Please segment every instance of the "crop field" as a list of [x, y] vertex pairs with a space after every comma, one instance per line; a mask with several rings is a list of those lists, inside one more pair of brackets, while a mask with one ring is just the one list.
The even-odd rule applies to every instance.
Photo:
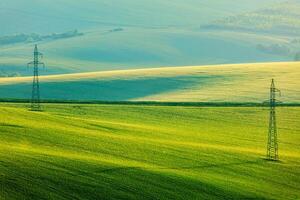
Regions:
[[[167, 102], [171, 101], [178, 102], [256, 102], [260, 103], [268, 99], [271, 80], [274, 77], [276, 86], [283, 91], [280, 100], [286, 103], [300, 103], [300, 91], [299, 87], [300, 81], [300, 62], [274, 62], [272, 63], [260, 63], [217, 65], [203, 66], [170, 67], [166, 67], [146, 69], [124, 70], [105, 71], [67, 74], [40, 76], [42, 99], [67, 100], [93, 100], [116, 101], [160, 101]], [[0, 78], [0, 98], [10, 98], [27, 99], [31, 97], [32, 79], [31, 75], [26, 77], [22, 77]]]
[[265, 161], [269, 113], [267, 108], [259, 107], [202, 107], [113, 105], [61, 104], [44, 104], [44, 112], [30, 112], [27, 104], [0, 103], [0, 199], [165, 199], [300, 199], [300, 107], [277, 107], [277, 118], [279, 137], [279, 162]]
[[[40, 2], [29, 0], [22, 2], [18, 0], [10, 0], [1, 4], [0, 23], [0, 46], [1, 50], [0, 59], [0, 77], [2, 70], [8, 73], [18, 72], [22, 75], [29, 75], [29, 70], [23, 65], [27, 63], [33, 49], [34, 43], [38, 41], [41, 52], [45, 55], [44, 61], [47, 65], [47, 74], [52, 74], [121, 69], [131, 69], [141, 67], [200, 65], [230, 63], [262, 62], [279, 61], [290, 61], [299, 48], [299, 44], [289, 44], [293, 39], [297, 39], [298, 34], [292, 35], [286, 33], [282, 34], [262, 34], [256, 30], [249, 33], [236, 30], [240, 23], [245, 21], [245, 15], [252, 12], [250, 17], [252, 30], [263, 20], [254, 18], [262, 8], [278, 13], [278, 9], [274, 10], [273, 6], [282, 8], [281, 2], [285, 0], [254, 0], [247, 2], [243, 0], [234, 1], [224, 0], [219, 0], [218, 3], [207, 0], [197, 1], [193, 0], [165, 2], [158, 0], [145, 0], [142, 4], [139, 0], [91, 1], [47, 0]], [[291, 1], [289, 7], [284, 9], [279, 16], [284, 19], [292, 19], [286, 22], [285, 30], [289, 30], [291, 26], [298, 27], [299, 21], [296, 8], [300, 6], [297, 1]], [[262, 44], [267, 46], [275, 44], [287, 46], [293, 50], [288, 52], [266, 52], [256, 47]], [[51, 37], [47, 39], [35, 39], [39, 36], [67, 33], [76, 29], [83, 35], [75, 37], [63, 37], [59, 39]], [[268, 27], [274, 27], [278, 24], [278, 20], [272, 20], [275, 16], [270, 12], [260, 16], [271, 22], [265, 22]], [[228, 16], [232, 16], [233, 20], [232, 28], [228, 31]], [[222, 27], [216, 30], [203, 28], [208, 25]], [[30, 36], [25, 40], [19, 40], [25, 36]], [[235, 20], [241, 18], [239, 14], [244, 14], [241, 20]], [[54, 5], [61, 5], [59, 9]], [[11, 23], [6, 23], [9, 18]], [[35, 20], [36, 16], [41, 20]], [[129, 8], [124, 10], [124, 6]], [[17, 12], [23, 10], [26, 12]]]
[[1, 0], [0, 8], [0, 200], [193, 200], [221, 200], [225, 199], [248, 200], [300, 200], [300, 0], [167, 0], [25, 0]]

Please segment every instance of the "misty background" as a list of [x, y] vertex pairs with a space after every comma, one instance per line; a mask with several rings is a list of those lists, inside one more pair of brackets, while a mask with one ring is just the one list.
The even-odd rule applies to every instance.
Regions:
[[41, 73], [46, 74], [54, 74], [95, 71], [170, 66], [205, 65], [214, 64], [265, 62], [300, 60], [300, 0], [248, 0], [220, 0], [216, 1], [208, 0], [115, 0], [76, 0], [5, 0], [0, 2], [0, 76], [24, 76], [31, 75], [31, 70], [26, 69], [26, 63], [32, 60], [33, 45], [38, 43], [40, 51], [44, 53], [44, 61], [48, 67]]

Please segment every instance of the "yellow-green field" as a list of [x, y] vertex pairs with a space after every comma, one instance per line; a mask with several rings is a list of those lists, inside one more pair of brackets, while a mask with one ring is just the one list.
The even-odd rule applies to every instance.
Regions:
[[267, 108], [247, 107], [184, 107], [152, 106], [47, 104], [42, 112], [30, 112], [25, 104], [1, 104], [0, 105], [0, 199], [129, 199], [300, 199], [300, 107], [278, 107], [279, 150], [280, 162], [271, 162], [264, 159], [266, 151], [268, 112]]
[[[218, 65], [214, 66], [169, 67], [148, 69], [97, 72], [41, 76], [41, 93], [43, 99], [88, 100], [149, 101], [173, 101], [180, 102], [184, 101], [193, 102], [262, 102], [268, 98], [271, 79], [274, 78], [277, 87], [282, 90], [282, 94], [281, 101], [288, 103], [300, 103], [300, 62], [280, 62], [278, 63], [265, 63]], [[32, 77], [16, 77], [14, 78], [0, 78], [0, 98], [30, 98]]]

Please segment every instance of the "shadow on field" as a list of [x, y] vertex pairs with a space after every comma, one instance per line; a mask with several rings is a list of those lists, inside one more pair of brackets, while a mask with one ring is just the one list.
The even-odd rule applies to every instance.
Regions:
[[[121, 101], [139, 98], [143, 97], [180, 89], [196, 84], [198, 82], [204, 84], [214, 77], [202, 76], [199, 78], [191, 76], [178, 76], [174, 77], [148, 77], [132, 79], [124, 79], [102, 80], [97, 79], [72, 81], [52, 82], [41, 82], [40, 86], [48, 91], [42, 95], [44, 99], [56, 99], [69, 100], [73, 99], [80, 100], [104, 100]], [[27, 98], [31, 87], [31, 83], [23, 83], [25, 84], [2, 85], [1, 87], [0, 96], [7, 98], [16, 98], [18, 99]]]
[[[2, 156], [0, 165], [0, 169], [6, 176], [0, 176], [0, 183], [5, 199], [17, 199], [46, 200], [51, 198], [56, 199], [85, 199], [89, 200], [100, 199], [106, 200], [117, 199], [139, 199], [143, 200], [164, 199], [265, 199], [261, 196], [236, 190], [224, 184], [211, 183], [210, 180], [194, 179], [187, 176], [160, 171], [154, 171], [158, 168], [153, 167], [153, 172], [151, 168], [133, 167], [110, 167], [105, 169], [97, 164], [75, 160], [67, 160], [63, 158], [47, 156], [37, 157], [31, 155], [27, 156], [22, 153], [22, 157]], [[177, 169], [189, 169], [208, 167], [217, 167], [248, 164], [253, 164], [261, 161], [252, 161], [223, 164], [217, 164], [189, 167], [178, 167]], [[18, 163], [15, 162], [17, 157]]]
[[26, 127], [18, 125], [13, 124], [1, 123], [0, 122], [0, 127], [3, 126], [1, 127], [5, 127], [18, 128], [26, 128]]
[[[223, 185], [218, 185], [205, 182], [201, 180], [196, 180], [183, 176], [175, 175], [171, 175], [168, 173], [151, 171], [151, 169], [155, 170], [159, 169], [161, 170], [174, 169], [178, 170], [208, 168], [217, 167], [232, 166], [250, 164], [257, 164], [264, 161], [262, 160], [256, 160], [252, 161], [239, 162], [223, 164], [215, 164], [198, 166], [182, 167], [170, 167], [160, 168], [152, 167], [154, 168], [130, 167], [118, 167], [107, 169], [102, 170], [95, 173], [98, 175], [103, 173], [107, 176], [117, 178], [119, 184], [126, 184], [123, 179], [137, 182], [141, 191], [135, 190], [137, 191], [132, 192], [139, 197], [143, 196], [142, 200], [143, 199], [151, 199], [158, 196], [162, 194], [172, 199], [241, 199], [265, 199], [264, 197], [255, 195], [247, 194], [237, 191]], [[145, 195], [145, 188], [151, 188], [153, 193]], [[138, 192], [141, 195], [137, 195]], [[141, 193], [139, 192], [144, 191]]]
[[183, 170], [196, 169], [215, 168], [219, 168], [231, 166], [236, 166], [250, 164], [257, 164], [261, 163], [265, 161], [264, 159], [261, 159], [253, 161], [248, 161], [229, 163], [215, 164], [211, 164], [195, 166], [189, 166], [171, 167], [151, 167], [147, 168], [137, 167], [118, 167], [106, 169], [97, 172], [102, 173], [106, 173], [122, 171], [127, 170], [139, 170], [144, 169], [163, 170]]
[[177, 167], [173, 167], [159, 168], [160, 169], [167, 169], [165, 170], [170, 169], [178, 170], [193, 169], [197, 169], [214, 168], [219, 168], [231, 166], [236, 166], [248, 164], [258, 164], [264, 161], [260, 159], [259, 160], [251, 161], [236, 162], [232, 163], [213, 164], [202, 165], [196, 166]]
[[98, 171], [98, 173], [108, 173], [122, 171], [128, 170], [126, 171], [133, 170], [139, 170], [144, 168], [138, 167], [113, 167], [115, 168], [110, 168]]

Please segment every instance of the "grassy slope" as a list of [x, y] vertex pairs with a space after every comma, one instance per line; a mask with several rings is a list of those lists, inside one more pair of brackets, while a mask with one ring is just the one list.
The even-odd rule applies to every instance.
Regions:
[[[40, 32], [48, 33], [51, 32], [62, 32], [72, 29], [84, 29], [96, 26], [98, 27], [107, 25], [120, 26], [161, 27], [162, 26], [197, 26], [201, 23], [207, 23], [208, 21], [217, 19], [235, 13], [254, 10], [263, 7], [271, 5], [285, 0], [255, 0], [247, 2], [240, 0], [233, 2], [229, 0], [219, 0], [218, 3], [207, 0], [198, 1], [196, 0], [188, 0], [184, 1], [178, 0], [169, 1], [151, 0], [145, 0], [142, 2], [138, 0], [105, 0], [101, 1], [95, 0], [79, 0], [75, 1], [69, 0], [47, 0], [41, 1], [29, 0], [25, 1], [15, 0], [5, 1], [0, 3], [0, 27], [1, 25], [0, 35], [5, 34], [9, 34], [19, 32], [23, 33]], [[10, 19], [10, 23], [7, 23], [7, 19]]]
[[[160, 29], [144, 28], [124, 27], [124, 30], [119, 32], [109, 32], [113, 27], [104, 27], [86, 31], [84, 36], [53, 41], [44, 41], [39, 43], [40, 51], [44, 53], [44, 61], [47, 65], [46, 73], [84, 72], [93, 71], [119, 69], [137, 68], [141, 66], [145, 68], [153, 66], [177, 66], [207, 64], [230, 63], [261, 62], [291, 60], [286, 56], [267, 54], [258, 50], [256, 47], [258, 43], [267, 44], [271, 44], [278, 40], [289, 40], [288, 38], [276, 36], [271, 36], [243, 35], [232, 33], [228, 34], [215, 31], [202, 31], [178, 28], [166, 28]], [[0, 69], [5, 71], [13, 69], [22, 74], [28, 74], [29, 71], [23, 66], [32, 59], [33, 43], [1, 46], [1, 54]]]
[[45, 105], [45, 112], [37, 113], [28, 112], [25, 105], [0, 104], [0, 198], [9, 199], [133, 199], [242, 199], [250, 198], [267, 199], [299, 199], [300, 172], [299, 129], [300, 108], [278, 108], [278, 120], [281, 163], [264, 161], [267, 130], [268, 110], [259, 108], [201, 108], [136, 106], [58, 105]]
[[274, 5], [259, 11], [246, 13], [235, 16], [231, 16], [221, 20], [219, 20], [213, 24], [217, 27], [232, 30], [238, 29], [241, 30], [255, 31], [253, 32], [260, 31], [271, 32], [275, 34], [284, 34], [286, 35], [293, 34], [297, 35], [300, 29], [300, 17], [299, 13], [300, 5], [299, 1], [295, 0], [291, 0], [278, 4]]
[[[202, 26], [202, 30], [204, 29], [219, 33], [221, 35], [227, 32], [227, 34], [231, 35], [235, 38], [238, 38], [246, 40], [251, 43], [256, 42], [257, 48], [263, 52], [275, 55], [280, 55], [293, 59], [299, 51], [299, 46], [298, 37], [300, 29], [300, 17], [299, 13], [300, 7], [300, 2], [297, 0], [290, 0], [254, 11], [231, 16], [216, 20], [215, 22]], [[273, 41], [259, 40], [266, 36], [274, 39]], [[256, 36], [257, 39], [249, 40], [252, 36]]]
[[[237, 14], [270, 7], [285, 0], [255, 0], [247, 2], [241, 0], [237, 1], [221, 0], [217, 3], [207, 0], [188, 0], [183, 2], [179, 0], [165, 2], [158, 0], [146, 0], [142, 2], [138, 0], [109, 0], [101, 1], [91, 0], [87, 1], [53, 0], [36, 1], [30, 0], [22, 2], [18, 0], [13, 0], [0, 4], [0, 27], [1, 25], [0, 35], [16, 33], [29, 33], [34, 32], [48, 34], [55, 32], [62, 32], [77, 29], [86, 34], [83, 36], [64, 40], [39, 42], [41, 51], [45, 53], [45, 61], [48, 67], [48, 73], [85, 72], [112, 69], [123, 69], [154, 66], [171, 66], [230, 63], [284, 61], [293, 59], [294, 55], [286, 55], [266, 53], [256, 48], [258, 44], [268, 45], [274, 44], [274, 40], [284, 40], [288, 42], [292, 40], [288, 35], [280, 36], [271, 34], [265, 35], [253, 33], [253, 35], [242, 34], [235, 31], [228, 34], [214, 30], [206, 32], [198, 28], [202, 25], [211, 23], [218, 19], [222, 19]], [[0, 65], [0, 70], [17, 72], [23, 74], [29, 74], [24, 66], [31, 58], [33, 43], [23, 43], [16, 45], [1, 46]], [[107, 31], [121, 26], [125, 31], [113, 33]], [[11, 23], [6, 23], [9, 18]]]
[[[146, 69], [84, 73], [49, 76], [41, 76], [41, 82], [42, 98], [46, 99], [89, 100], [144, 100], [167, 101], [211, 101], [216, 102], [220, 101], [235, 102], [262, 102], [268, 98], [269, 87], [271, 78], [275, 78], [277, 87], [281, 89], [283, 95], [280, 99], [285, 102], [300, 102], [300, 91], [298, 87], [299, 83], [300, 70], [298, 61], [289, 63], [271, 63], [228, 65], [208, 66], [178, 67]], [[29, 98], [31, 89], [31, 77], [19, 77], [15, 78], [0, 78], [0, 98]]]

